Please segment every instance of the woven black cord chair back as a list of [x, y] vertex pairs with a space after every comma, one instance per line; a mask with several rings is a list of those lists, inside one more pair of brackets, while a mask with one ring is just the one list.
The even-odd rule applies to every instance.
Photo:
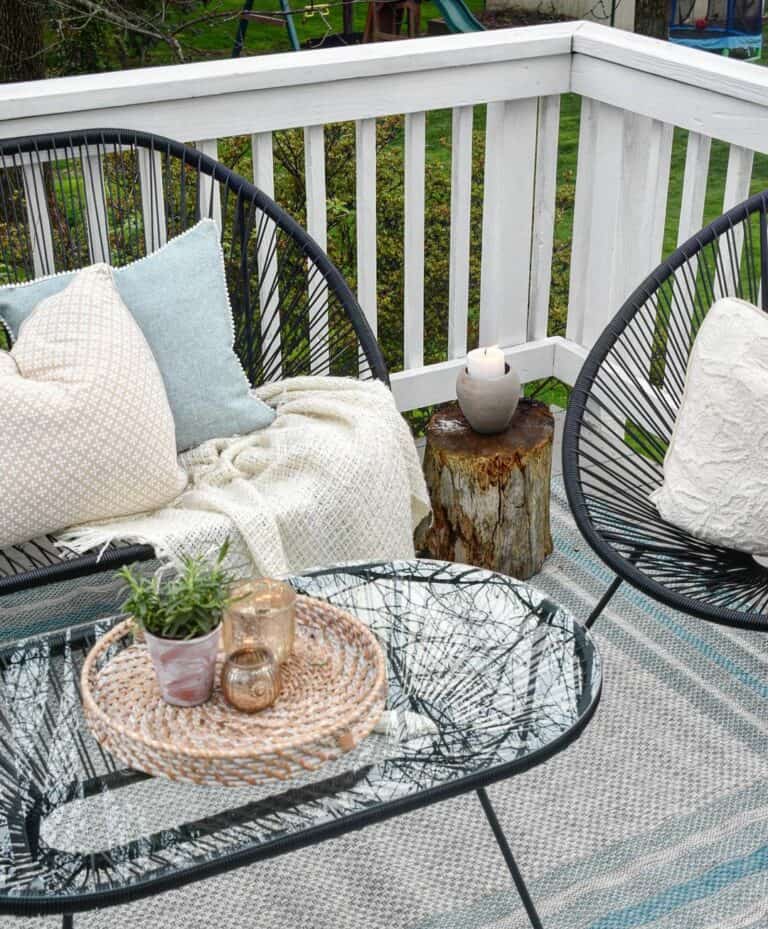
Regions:
[[[226, 279], [235, 325], [235, 348], [252, 385], [303, 375], [330, 375], [389, 380], [379, 347], [358, 303], [338, 270], [304, 229], [254, 185], [195, 149], [154, 135], [118, 130], [91, 131], [0, 141], [0, 284], [14, 284], [103, 261], [118, 267], [141, 258], [207, 217], [219, 225], [224, 253]], [[97, 565], [95, 557], [72, 558], [66, 566], [49, 539], [0, 552], [0, 594], [113, 567], [132, 558], [151, 558], [151, 548], [135, 546], [106, 554]], [[0, 347], [9, 347], [9, 335], [0, 324]]]
[[768, 573], [750, 555], [714, 546], [692, 537], [662, 520], [648, 496], [663, 483], [662, 465], [682, 399], [689, 353], [700, 324], [718, 297], [736, 296], [766, 309], [768, 298], [768, 237], [766, 233], [767, 191], [730, 210], [680, 247], [639, 286], [605, 330], [589, 354], [571, 395], [562, 447], [565, 487], [577, 524], [594, 550], [621, 577], [668, 606], [725, 624], [768, 628]]
[[269, 198], [241, 177], [193, 148], [147, 134], [108, 130], [0, 142], [0, 283], [13, 283], [102, 261], [118, 266], [139, 259], [207, 216], [220, 223], [227, 279], [236, 328], [236, 350], [253, 385], [299, 375], [322, 374], [387, 379], [386, 370], [379, 349], [361, 310], [341, 275], [309, 235]]

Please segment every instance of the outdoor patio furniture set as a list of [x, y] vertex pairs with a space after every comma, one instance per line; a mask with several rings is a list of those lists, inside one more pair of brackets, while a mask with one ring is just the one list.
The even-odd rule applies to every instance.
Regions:
[[[405, 740], [397, 752], [350, 770], [338, 769], [287, 790], [216, 789], [212, 794], [180, 784], [127, 836], [110, 828], [151, 784], [146, 774], [125, 769], [96, 744], [84, 722], [77, 685], [87, 651], [115, 620], [105, 620], [8, 643], [0, 654], [0, 673], [6, 699], [0, 725], [0, 810], [10, 838], [3, 854], [0, 914], [61, 914], [67, 928], [77, 912], [127, 902], [352, 831], [470, 791], [476, 792], [534, 928], [542, 925], [485, 787], [547, 760], [578, 737], [599, 704], [602, 680], [600, 659], [589, 628], [623, 580], [668, 605], [712, 621], [755, 628], [765, 626], [768, 574], [750, 555], [699, 541], [662, 519], [648, 497], [663, 481], [662, 463], [683, 398], [686, 365], [697, 328], [715, 298], [731, 294], [756, 303], [768, 299], [767, 196], [762, 194], [735, 208], [683, 245], [634, 292], [590, 352], [571, 395], [563, 451], [565, 483], [574, 515], [586, 539], [618, 576], [586, 622], [576, 619], [535, 589], [501, 575], [433, 560], [327, 567], [288, 578], [296, 590], [353, 612], [381, 635], [388, 664], [389, 710], [426, 715], [433, 730]], [[8, 169], [0, 203], [0, 220], [12, 226], [24, 197], [40, 217], [56, 204], [28, 178], [50, 175], [73, 200], [33, 229], [33, 250], [9, 241], [0, 262], [26, 279], [85, 262], [96, 241], [116, 266], [136, 258], [207, 216], [220, 216], [238, 354], [251, 384], [312, 373], [389, 380], [381, 352], [351, 289], [314, 240], [263, 192], [199, 151], [152, 135], [112, 129], [0, 142], [0, 160], [27, 180], [13, 188]], [[17, 547], [19, 570], [0, 575], [0, 594], [10, 594], [155, 558], [150, 546], [112, 546], [105, 552], [56, 556], [37, 542]], [[142, 233], [128, 223], [135, 186], [135, 165], [143, 160], [163, 183], [163, 195], [146, 201]], [[112, 227], [122, 218], [117, 237], [102, 216], [74, 208], [79, 183], [104, 187]], [[669, 322], [662, 334], [657, 326], [660, 311]]]

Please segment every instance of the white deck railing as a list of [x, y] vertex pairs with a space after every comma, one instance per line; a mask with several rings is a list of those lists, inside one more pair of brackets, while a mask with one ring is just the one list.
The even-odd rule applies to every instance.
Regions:
[[[356, 121], [356, 227], [359, 300], [376, 328], [376, 118], [405, 113], [404, 370], [393, 375], [393, 389], [402, 410], [453, 398], [456, 372], [466, 352], [469, 278], [473, 106], [487, 104], [479, 328], [481, 344], [500, 343], [525, 380], [554, 375], [572, 384], [587, 349], [625, 298], [660, 259], [668, 204], [668, 183], [674, 126], [688, 131], [678, 242], [692, 234], [702, 223], [712, 137], [730, 144], [723, 207], [748, 196], [754, 152], [768, 152], [768, 70], [587, 23], [574, 23], [131, 71], [0, 86], [0, 138], [82, 129], [119, 127], [151, 131], [198, 144], [215, 157], [221, 137], [251, 135], [255, 183], [273, 192], [272, 132], [285, 128], [305, 128], [307, 228], [322, 245], [326, 237], [325, 123]], [[441, 109], [452, 109], [452, 188], [446, 361], [424, 366], [424, 232], [425, 113]], [[561, 94], [577, 93], [582, 99], [566, 338], [547, 337], [554, 227]], [[145, 165], [141, 177], [151, 179], [151, 165]]]

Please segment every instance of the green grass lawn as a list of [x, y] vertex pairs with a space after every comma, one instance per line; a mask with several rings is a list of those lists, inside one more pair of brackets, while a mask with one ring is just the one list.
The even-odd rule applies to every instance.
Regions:
[[[236, 31], [236, 19], [223, 19], [207, 24], [194, 26], [179, 35], [180, 41], [193, 49], [194, 57], [198, 59], [227, 57], [231, 52]], [[321, 39], [329, 31], [341, 33], [342, 21], [341, 8], [336, 0], [330, 0], [326, 13], [296, 13], [294, 19], [299, 38], [302, 43], [312, 39]], [[243, 54], [252, 55], [289, 51], [291, 47], [285, 29], [274, 25], [251, 22], [248, 27], [246, 42]], [[242, 9], [243, 0], [217, 0], [210, 5], [213, 11], [224, 13], [231, 10], [234, 16]], [[367, 8], [366, 3], [358, 2], [354, 5], [354, 30], [363, 32]], [[272, 13], [280, 10], [279, 0], [254, 0], [253, 11]], [[421, 8], [422, 27], [426, 30], [427, 20], [439, 17], [439, 11], [433, 2], [423, 2]], [[172, 61], [170, 50], [157, 49], [153, 54], [153, 62]], [[313, 5], [313, 0], [289, 0], [293, 9], [304, 10]], [[484, 9], [484, 0], [466, 0], [468, 6], [476, 13]], [[314, 0], [315, 9], [322, 10], [323, 4]]]

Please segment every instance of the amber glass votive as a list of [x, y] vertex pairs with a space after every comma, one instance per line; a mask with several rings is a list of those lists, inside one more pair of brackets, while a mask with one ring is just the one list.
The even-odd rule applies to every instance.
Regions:
[[279, 696], [281, 683], [279, 665], [273, 653], [268, 649], [260, 647], [239, 649], [228, 655], [222, 669], [221, 686], [225, 698], [234, 708], [247, 713], [253, 713], [271, 706]]
[[223, 617], [222, 640], [224, 652], [229, 654], [242, 649], [265, 648], [272, 652], [279, 663], [285, 662], [293, 650], [295, 631], [295, 611], [296, 593], [288, 583], [268, 579], [255, 579], [237, 583], [231, 590], [231, 602]]

